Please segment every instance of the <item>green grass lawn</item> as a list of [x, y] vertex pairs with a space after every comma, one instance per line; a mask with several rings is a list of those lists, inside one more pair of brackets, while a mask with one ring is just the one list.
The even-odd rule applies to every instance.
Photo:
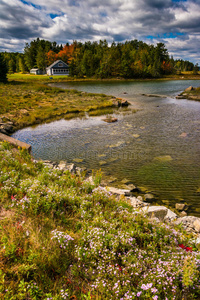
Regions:
[[[114, 106], [112, 102], [113, 97], [102, 94], [98, 94], [86, 93], [74, 90], [65, 90], [48, 86], [45, 82], [41, 83], [40, 77], [44, 77], [42, 74], [42, 76], [14, 74], [15, 80], [11, 80], [12, 74], [8, 83], [4, 84], [0, 82], [0, 118], [5, 117], [14, 122], [15, 129], [21, 128], [26, 126], [40, 123], [52, 119], [64, 117], [68, 118], [73, 116], [74, 114], [87, 112]], [[30, 79], [25, 80], [25, 76]], [[18, 76], [22, 78], [19, 81]]]

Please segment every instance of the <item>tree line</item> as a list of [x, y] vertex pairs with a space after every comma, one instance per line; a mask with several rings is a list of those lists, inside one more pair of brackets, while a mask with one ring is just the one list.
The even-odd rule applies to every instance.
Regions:
[[90, 41], [83, 43], [75, 41], [71, 44], [59, 45], [55, 42], [37, 39], [25, 44], [24, 53], [2, 53], [4, 59], [9, 73], [19, 72], [24, 73], [28, 72], [33, 68], [37, 68], [44, 70], [55, 61], [60, 59], [69, 64], [70, 72], [70, 76], [83, 77], [107, 78], [111, 77], [134, 78], [155, 78], [174, 73], [180, 73], [183, 71], [194, 71], [196, 66], [192, 62], [181, 60], [175, 60], [169, 56], [167, 49], [163, 43], [159, 43], [155, 46], [136, 40], [127, 41], [124, 43], [113, 43], [109, 46], [106, 40], [97, 42], [90, 42]]

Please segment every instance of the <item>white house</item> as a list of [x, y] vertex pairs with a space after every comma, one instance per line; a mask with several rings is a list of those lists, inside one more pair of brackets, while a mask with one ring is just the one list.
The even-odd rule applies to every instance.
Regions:
[[61, 60], [57, 60], [48, 67], [47, 66], [46, 71], [47, 75], [69, 75], [69, 67], [66, 63]]
[[38, 68], [34, 68], [30, 70], [30, 74], [38, 75], [42, 75], [46, 73]]

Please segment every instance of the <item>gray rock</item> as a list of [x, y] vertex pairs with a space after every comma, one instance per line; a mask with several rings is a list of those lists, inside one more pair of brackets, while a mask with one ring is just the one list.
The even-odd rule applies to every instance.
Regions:
[[188, 205], [187, 205], [183, 203], [176, 203], [175, 208], [180, 211], [187, 210], [188, 209]]
[[66, 165], [66, 170], [69, 170], [70, 173], [75, 174], [76, 172], [76, 168], [75, 164], [71, 163], [71, 164]]
[[137, 199], [141, 201], [143, 201], [143, 197], [142, 196], [138, 196]]
[[11, 133], [13, 130], [13, 125], [6, 123], [2, 125], [1, 124], [1, 128], [5, 130], [6, 132]]
[[147, 193], [149, 194], [145, 194], [144, 197], [145, 201], [152, 202], [155, 200], [155, 196], [153, 194]]
[[0, 127], [0, 133], [7, 135], [8, 133], [6, 130]]
[[107, 190], [113, 194], [119, 196], [123, 195], [126, 196], [131, 196], [131, 194], [130, 190], [126, 189], [120, 189], [113, 187], [107, 187]]
[[169, 209], [167, 211], [167, 215], [165, 216], [164, 221], [169, 222], [171, 222], [175, 220], [175, 218], [176, 220], [178, 216], [176, 215], [178, 214], [176, 214], [172, 211]]
[[200, 219], [196, 219], [193, 224], [194, 228], [196, 232], [200, 233]]
[[147, 207], [141, 208], [141, 212], [143, 212], [149, 216], [150, 218], [154, 218], [155, 217], [159, 219], [160, 221], [164, 221], [164, 220], [168, 213], [168, 209], [166, 207], [162, 206], [151, 206]]
[[181, 217], [187, 216], [187, 213], [185, 211], [181, 211], [180, 216]]
[[133, 184], [125, 184], [122, 186], [126, 189], [130, 190], [130, 192], [137, 192], [140, 190]]
[[194, 87], [191, 86], [187, 88], [186, 87], [185, 92], [188, 92], [194, 90]]
[[177, 226], [178, 225], [182, 224], [183, 228], [187, 231], [189, 232], [200, 233], [200, 218], [192, 216], [187, 216], [179, 218], [174, 222]]
[[148, 206], [151, 204], [142, 201], [135, 197], [127, 197], [127, 200], [130, 201], [131, 206], [135, 207], [133, 208], [138, 208]]
[[67, 169], [67, 165], [65, 161], [60, 161], [60, 162], [57, 167], [61, 170], [66, 170]]

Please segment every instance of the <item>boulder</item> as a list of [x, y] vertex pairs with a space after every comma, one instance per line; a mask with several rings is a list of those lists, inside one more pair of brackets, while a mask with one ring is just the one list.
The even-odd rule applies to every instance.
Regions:
[[180, 216], [181, 217], [187, 216], [187, 213], [185, 211], [181, 211]]
[[188, 209], [188, 205], [187, 205], [183, 203], [176, 203], [175, 208], [179, 211], [187, 210]]
[[2, 125], [1, 124], [1, 128], [5, 130], [6, 132], [11, 133], [13, 130], [13, 125], [11, 124], [6, 123]]
[[151, 206], [147, 207], [141, 208], [141, 212], [143, 212], [149, 216], [150, 218], [154, 218], [154, 217], [159, 219], [160, 221], [164, 221], [164, 220], [168, 213], [168, 209], [166, 207], [162, 206]]
[[139, 192], [139, 190], [135, 185], [131, 184], [127, 184], [122, 186], [125, 187], [123, 188], [130, 190], [130, 192]]
[[145, 201], [150, 202], [156, 201], [155, 200], [155, 196], [152, 194], [148, 193], [144, 195], [144, 197]]
[[71, 164], [66, 165], [66, 170], [69, 170], [70, 173], [75, 174], [76, 172], [76, 168], [75, 164], [71, 163]]
[[178, 225], [182, 224], [183, 228], [187, 231], [189, 232], [200, 233], [200, 218], [193, 216], [187, 216], [179, 218], [175, 221], [176, 226], [177, 225]]
[[193, 224], [194, 228], [196, 232], [200, 233], [200, 218], [198, 219], [196, 219]]
[[130, 105], [129, 104], [129, 102], [127, 100], [123, 99], [121, 102], [121, 105], [122, 107]]
[[185, 92], [189, 92], [195, 89], [191, 86], [187, 88], [186, 87]]
[[139, 199], [135, 197], [127, 197], [127, 200], [129, 200], [131, 205], [135, 208], [146, 207], [144, 206], [148, 206], [151, 204], [142, 201]]
[[107, 191], [111, 192], [113, 194], [119, 196], [123, 196], [121, 195], [126, 196], [131, 196], [131, 193], [129, 189], [120, 189], [113, 187], [107, 187]]
[[164, 221], [169, 222], [171, 222], [177, 219], [178, 215], [177, 217], [177, 214], [176, 214], [172, 211], [169, 209], [167, 211], [166, 217], [165, 215]]

